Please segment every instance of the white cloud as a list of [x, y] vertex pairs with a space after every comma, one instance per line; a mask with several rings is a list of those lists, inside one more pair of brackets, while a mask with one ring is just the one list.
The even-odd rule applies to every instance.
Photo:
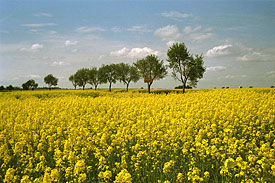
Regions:
[[70, 46], [75, 45], [79, 42], [78, 41], [74, 41], [66, 40], [64, 44], [65, 44], [66, 47]]
[[198, 41], [210, 38], [214, 36], [214, 34], [212, 33], [199, 33], [197, 34], [193, 34], [193, 36], [192, 34], [193, 40]]
[[187, 26], [183, 28], [183, 33], [188, 34], [199, 31], [200, 29], [201, 31], [202, 26], [197, 26], [193, 28], [191, 26]]
[[267, 72], [266, 75], [270, 78], [275, 78], [275, 70], [269, 72]]
[[127, 56], [131, 58], [140, 58], [148, 56], [146, 55], [151, 55], [151, 54], [155, 55], [159, 55], [160, 53], [158, 51], [154, 51], [153, 49], [146, 47], [142, 48], [132, 48], [130, 52], [129, 52]]
[[146, 25], [135, 25], [137, 26], [133, 26], [127, 29], [128, 31], [135, 32], [152, 32], [152, 30], [148, 29]]
[[221, 71], [226, 69], [226, 67], [222, 66], [214, 66], [206, 68], [207, 71]]
[[121, 32], [121, 29], [118, 27], [112, 27], [111, 30], [112, 31], [116, 33]]
[[78, 52], [78, 49], [73, 49], [72, 52], [74, 53]]
[[249, 50], [251, 51], [239, 57], [237, 57], [237, 60], [242, 61], [271, 61], [273, 60], [274, 62], [275, 58], [273, 55], [264, 54], [260, 52]]
[[177, 41], [169, 41], [165, 44], [169, 47], [173, 46], [174, 43], [177, 43]]
[[154, 34], [159, 37], [163, 39], [162, 40], [170, 41], [172, 40], [176, 40], [182, 35], [179, 32], [178, 27], [175, 25], [167, 25], [167, 26], [157, 29]]
[[28, 77], [32, 78], [37, 79], [42, 77], [39, 75], [29, 75], [26, 77]]
[[229, 54], [228, 48], [232, 47], [232, 45], [228, 44], [230, 45], [223, 45], [214, 47], [211, 49], [207, 51], [206, 56], [208, 57], [212, 57], [223, 56]]
[[159, 55], [161, 53], [158, 51], [156, 51], [152, 49], [147, 47], [139, 48], [133, 48], [130, 50], [127, 48], [125, 47], [121, 49], [116, 51], [112, 51], [110, 54], [110, 55], [115, 56], [123, 56], [133, 58], [140, 58], [148, 56], [146, 55], [151, 55], [151, 54], [155, 55]]
[[55, 26], [58, 24], [52, 23], [40, 23], [38, 24], [22, 24], [22, 26], [27, 27], [36, 27], [34, 28], [43, 27], [51, 26]]
[[193, 28], [191, 26], [187, 26], [183, 28], [184, 37], [191, 40], [196, 41], [200, 41], [206, 39], [207, 39], [214, 36], [214, 34], [209, 32], [213, 30], [210, 28], [203, 30], [202, 31], [202, 26], [198, 25], [200, 26], [197, 26]]
[[105, 56], [106, 55], [100, 55], [98, 58], [98, 60], [102, 60]]
[[242, 78], [246, 78], [248, 76], [246, 75], [226, 75], [225, 78], [228, 79]]
[[33, 44], [31, 47], [31, 50], [38, 50], [43, 48], [44, 46], [41, 44], [35, 43], [37, 44]]
[[35, 14], [34, 15], [34, 16], [39, 17], [53, 17], [53, 15], [49, 13], [37, 13]]
[[82, 33], [95, 32], [97, 31], [102, 32], [106, 30], [100, 27], [89, 27], [83, 26], [81, 27], [80, 27], [76, 29], [76, 32]]
[[48, 32], [50, 33], [48, 34], [53, 35], [57, 33], [57, 32], [52, 30]]
[[181, 19], [186, 18], [191, 16], [191, 14], [183, 13], [176, 11], [168, 11], [170, 12], [165, 12], [161, 13], [161, 16], [169, 18], [177, 19]]
[[69, 64], [62, 61], [56, 62], [58, 61], [54, 61], [51, 65], [52, 66], [60, 66], [69, 65]]
[[117, 56], [125, 56], [129, 50], [129, 49], [125, 47], [121, 49], [116, 51], [112, 51], [110, 54], [110, 55]]

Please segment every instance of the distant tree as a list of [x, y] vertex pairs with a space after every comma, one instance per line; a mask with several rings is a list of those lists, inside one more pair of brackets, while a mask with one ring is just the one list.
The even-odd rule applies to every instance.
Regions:
[[7, 91], [8, 89], [9, 91], [14, 90], [14, 87], [11, 85], [10, 85], [6, 87]]
[[148, 55], [143, 59], [139, 60], [135, 63], [134, 64], [138, 70], [142, 78], [143, 77], [151, 77], [153, 81], [149, 82], [148, 83], [148, 93], [150, 93], [150, 88], [152, 84], [155, 80], [163, 79], [167, 74], [167, 70], [163, 63], [164, 62], [157, 57], [158, 56], [152, 55]]
[[249, 88], [253, 88], [253, 86], [249, 86]]
[[0, 91], [4, 91], [5, 89], [5, 87], [4, 86], [0, 86]]
[[75, 75], [70, 75], [69, 80], [70, 81], [72, 82], [74, 89], [76, 89], [77, 85], [75, 78]]
[[271, 87], [272, 88], [274, 88], [273, 84]]
[[97, 87], [100, 83], [99, 72], [97, 68], [96, 67], [92, 67], [94, 68], [89, 69], [88, 74], [88, 83], [92, 85], [92, 87], [93, 85], [96, 91]]
[[128, 88], [131, 81], [136, 82], [140, 79], [140, 76], [136, 67], [134, 66], [130, 66], [129, 64], [121, 63], [117, 65], [117, 70], [118, 78], [120, 81], [121, 82], [125, 84], [126, 85], [126, 89], [128, 93]]
[[27, 90], [32, 89], [33, 90], [37, 88], [38, 86], [37, 82], [36, 84], [35, 82], [32, 78], [31, 80], [26, 81], [28, 82], [22, 84], [22, 86], [23, 90]]
[[109, 83], [109, 90], [111, 93], [111, 89], [112, 83], [116, 83], [116, 82], [118, 79], [117, 68], [117, 64], [112, 64], [108, 65], [103, 65], [100, 67], [98, 72], [101, 84], [102, 83]]
[[[183, 87], [183, 85], [178, 85], [180, 86], [176, 86], [175, 89], [182, 89]], [[192, 89], [192, 87], [188, 85], [187, 84], [186, 89]]]
[[189, 53], [184, 43], [176, 43], [171, 47], [170, 47], [167, 53], [168, 58], [167, 60], [169, 63], [169, 67], [173, 70], [172, 73], [172, 77], [173, 77], [183, 83], [183, 93], [185, 93], [185, 89], [188, 81], [190, 86], [196, 86], [198, 79], [201, 79], [206, 69], [203, 65], [204, 64], [202, 55], [196, 55], [194, 56]]
[[50, 90], [52, 86], [56, 86], [58, 83], [58, 78], [54, 77], [52, 74], [50, 74], [44, 77], [44, 81], [49, 87]]
[[83, 69], [79, 69], [74, 75], [75, 77], [75, 81], [78, 86], [83, 88], [84, 91], [86, 85], [88, 82], [89, 78], [88, 73], [89, 73], [89, 69], [87, 68], [81, 68]]

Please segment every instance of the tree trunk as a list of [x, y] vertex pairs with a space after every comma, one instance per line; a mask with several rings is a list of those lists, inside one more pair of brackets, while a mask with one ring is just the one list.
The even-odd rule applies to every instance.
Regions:
[[111, 92], [111, 85], [112, 83], [110, 81], [109, 86], [109, 92]]
[[95, 90], [97, 90], [97, 85], [95, 85]]
[[75, 91], [76, 90], [76, 86], [74, 86]]
[[128, 93], [129, 82], [127, 85], [127, 91]]
[[183, 95], [185, 92], [186, 84], [184, 82], [183, 85]]
[[83, 85], [83, 91], [85, 89], [85, 85]]
[[152, 83], [148, 83], [148, 93], [150, 93], [150, 87]]

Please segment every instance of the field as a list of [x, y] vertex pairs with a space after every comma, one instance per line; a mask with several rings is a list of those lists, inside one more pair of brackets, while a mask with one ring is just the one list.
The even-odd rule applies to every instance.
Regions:
[[187, 90], [186, 94], [171, 93], [167, 94], [150, 94], [142, 93], [138, 90], [133, 90], [128, 93], [119, 91], [110, 93], [106, 91], [79, 90], [25, 91], [0, 93], [0, 182], [19, 182], [23, 183], [34, 182], [114, 182], [119, 183], [128, 182], [162, 183], [189, 182], [274, 182], [275, 178], [275, 89], [211, 89], [209, 90]]

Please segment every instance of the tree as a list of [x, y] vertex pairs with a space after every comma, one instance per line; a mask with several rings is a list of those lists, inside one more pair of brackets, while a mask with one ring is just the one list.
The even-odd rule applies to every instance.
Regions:
[[1, 85], [0, 87], [0, 91], [4, 91], [5, 89], [5, 87]]
[[118, 79], [126, 85], [126, 89], [128, 93], [128, 88], [131, 81], [136, 82], [140, 79], [140, 76], [136, 67], [134, 66], [130, 66], [129, 64], [121, 63], [117, 65], [117, 69]]
[[58, 78], [55, 77], [51, 74], [47, 75], [45, 78], [44, 76], [44, 81], [49, 87], [50, 90], [52, 86], [56, 86], [58, 83]]
[[88, 74], [88, 83], [94, 86], [96, 91], [97, 87], [100, 83], [99, 72], [97, 68], [96, 67], [92, 67], [94, 68], [89, 69]]
[[150, 93], [150, 88], [152, 84], [155, 80], [163, 79], [167, 74], [167, 70], [163, 63], [163, 61], [158, 59], [158, 57], [154, 55], [148, 55], [146, 58], [139, 60], [135, 63], [134, 64], [138, 70], [141, 76], [145, 78], [146, 77], [151, 77], [153, 81], [149, 82], [148, 83], [148, 93]]
[[71, 81], [74, 87], [75, 90], [77, 86], [77, 84], [75, 79], [75, 75], [71, 75], [70, 74], [69, 81]]
[[28, 82], [22, 84], [22, 86], [23, 90], [27, 90], [32, 89], [33, 90], [37, 88], [38, 86], [37, 82], [36, 84], [35, 82], [32, 78], [31, 80], [26, 81]]
[[108, 65], [103, 65], [100, 67], [98, 72], [101, 84], [102, 83], [109, 83], [109, 90], [111, 93], [111, 87], [112, 83], [116, 83], [116, 82], [118, 79], [117, 68], [117, 64], [112, 64]]
[[89, 79], [88, 75], [89, 69], [87, 68], [84, 68], [80, 69], [76, 72], [74, 76], [75, 76], [75, 81], [78, 86], [83, 88], [83, 90], [85, 89], [85, 85], [87, 84]]
[[11, 85], [10, 85], [6, 87], [7, 91], [8, 89], [9, 91], [14, 90], [14, 87]]
[[189, 53], [184, 43], [176, 43], [171, 47], [170, 47], [167, 53], [168, 58], [167, 60], [169, 63], [169, 69], [170, 67], [173, 71], [172, 72], [172, 76], [183, 84], [183, 93], [185, 93], [185, 89], [188, 81], [190, 86], [196, 86], [198, 79], [201, 79], [206, 69], [203, 65], [204, 64], [202, 55], [196, 55], [194, 56]]

